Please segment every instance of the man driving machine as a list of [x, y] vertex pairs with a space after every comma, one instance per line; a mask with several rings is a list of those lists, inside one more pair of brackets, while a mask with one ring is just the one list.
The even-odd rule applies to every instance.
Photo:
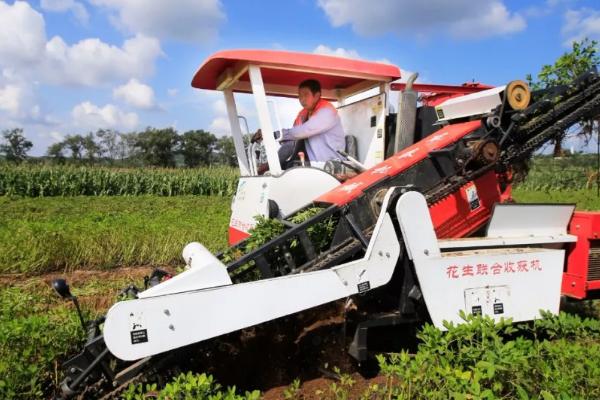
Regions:
[[[281, 146], [279, 150], [279, 159], [283, 169], [289, 168], [299, 152], [304, 152], [310, 162], [323, 163], [327, 161], [340, 158], [337, 152], [345, 149], [345, 136], [337, 110], [329, 101], [321, 98], [321, 85], [317, 80], [310, 79], [302, 81], [298, 88], [298, 98], [303, 108], [296, 117], [293, 128], [281, 130]], [[251, 140], [255, 141], [262, 139], [262, 134], [259, 129]]]

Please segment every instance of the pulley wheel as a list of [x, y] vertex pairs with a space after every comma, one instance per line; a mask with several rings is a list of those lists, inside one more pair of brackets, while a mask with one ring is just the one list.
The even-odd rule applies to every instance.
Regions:
[[388, 190], [389, 189], [380, 189], [373, 197], [371, 200], [370, 204], [372, 212], [376, 215], [379, 215], [386, 194]]
[[493, 163], [497, 161], [499, 157], [500, 150], [498, 144], [493, 140], [490, 139], [486, 140], [478, 140], [470, 143], [469, 147], [472, 152], [472, 159], [479, 165], [485, 165]]
[[477, 147], [478, 159], [482, 162], [486, 164], [490, 164], [497, 161], [499, 157], [499, 146], [495, 141], [491, 140], [487, 140], [479, 143]]
[[505, 94], [509, 104], [513, 110], [522, 110], [526, 108], [529, 104], [531, 99], [531, 92], [529, 87], [527, 83], [521, 80], [516, 80], [510, 82], [505, 89]]

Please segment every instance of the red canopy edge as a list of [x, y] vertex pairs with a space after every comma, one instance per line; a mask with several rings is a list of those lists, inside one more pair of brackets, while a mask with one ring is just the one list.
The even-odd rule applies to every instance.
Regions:
[[370, 82], [374, 84], [378, 82], [385, 83], [398, 79], [400, 75], [400, 69], [394, 65], [318, 54], [271, 50], [228, 50], [218, 52], [212, 55], [200, 66], [191, 83], [193, 87], [202, 89], [215, 90], [229, 77], [237, 81], [234, 91], [243, 92], [249, 91], [249, 76], [247, 70], [247, 65], [257, 65], [261, 67], [261, 72], [267, 95], [272, 87], [273, 94], [286, 95], [284, 87], [296, 87], [302, 80], [310, 78], [319, 80], [324, 91], [331, 91], [363, 86]]

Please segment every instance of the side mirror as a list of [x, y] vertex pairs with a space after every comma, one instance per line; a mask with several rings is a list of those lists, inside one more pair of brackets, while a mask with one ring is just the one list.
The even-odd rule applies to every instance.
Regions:
[[67, 300], [72, 300], [76, 308], [77, 312], [83, 331], [86, 332], [87, 326], [84, 320], [77, 298], [73, 296], [67, 283], [65, 279], [61, 278], [57, 278], [52, 281], [52, 287], [61, 298]]
[[52, 282], [52, 286], [53, 288], [60, 297], [64, 299], [71, 299], [74, 297], [73, 296], [70, 291], [69, 285], [67, 284], [66, 280], [62, 278], [57, 278], [59, 279], [54, 279]]

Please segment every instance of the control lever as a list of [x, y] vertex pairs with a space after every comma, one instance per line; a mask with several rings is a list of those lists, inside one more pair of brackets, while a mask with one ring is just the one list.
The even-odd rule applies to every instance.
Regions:
[[[263, 138], [262, 137], [262, 130], [258, 129], [253, 135], [250, 140], [251, 145], [252, 144], [257, 142], [261, 142]], [[281, 132], [278, 130], [273, 132], [274, 139], [277, 141], [281, 141], [282, 136]]]
[[346, 165], [351, 168], [358, 172], [363, 172], [368, 169], [361, 163], [357, 160], [352, 157], [344, 151], [338, 150], [337, 149], [337, 153], [347, 159], [345, 160], [339, 160], [345, 165]]

